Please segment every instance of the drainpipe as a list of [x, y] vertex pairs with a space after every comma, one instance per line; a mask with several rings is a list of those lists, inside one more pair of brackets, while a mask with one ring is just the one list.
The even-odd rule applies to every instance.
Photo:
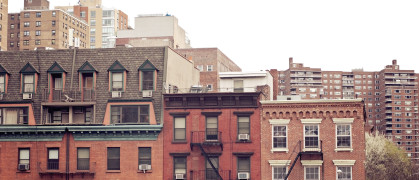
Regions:
[[66, 138], [66, 180], [69, 180], [69, 143], [70, 145], [69, 138], [69, 134], [70, 134], [67, 128], [66, 128], [65, 132]]
[[76, 56], [76, 49], [78, 48], [74, 48], [73, 55], [72, 67], [71, 74], [70, 91], [71, 90], [73, 86], [73, 81], [74, 71]]

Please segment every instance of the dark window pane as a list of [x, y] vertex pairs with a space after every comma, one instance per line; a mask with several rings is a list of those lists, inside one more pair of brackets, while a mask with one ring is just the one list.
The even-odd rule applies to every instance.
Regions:
[[120, 148], [117, 147], [107, 148], [108, 161], [107, 164], [108, 170], [120, 170]]

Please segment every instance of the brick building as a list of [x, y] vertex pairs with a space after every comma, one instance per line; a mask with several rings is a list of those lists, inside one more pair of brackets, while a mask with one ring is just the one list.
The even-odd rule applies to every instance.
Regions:
[[7, 29], [8, 23], [8, 17], [7, 19], [8, 11], [8, 0], [0, 0], [0, 51], [7, 51], [8, 47], [8, 27]]
[[303, 99], [353, 99], [360, 98], [364, 100], [366, 111], [366, 130], [377, 130], [385, 134], [401, 147], [406, 150], [408, 156], [416, 161], [413, 163], [419, 164], [419, 148], [415, 148], [419, 143], [415, 137], [419, 134], [419, 126], [414, 125], [419, 123], [418, 110], [418, 75], [412, 70], [402, 70], [397, 63], [397, 60], [393, 60], [392, 64], [379, 71], [366, 72], [361, 69], [355, 69], [350, 72], [338, 71], [323, 71], [319, 68], [304, 67], [302, 63], [294, 63], [292, 57], [289, 60], [289, 69], [283, 71], [271, 70], [271, 73], [277, 73], [274, 77], [274, 81], [278, 80], [279, 90], [278, 95], [299, 95]]
[[196, 67], [201, 71], [200, 76], [200, 83], [203, 87], [207, 87], [209, 92], [220, 92], [220, 77], [219, 72], [241, 72], [241, 68], [237, 65], [221, 51], [217, 48], [190, 48], [188, 49], [175, 49], [178, 53], [193, 61]]
[[81, 20], [61, 10], [25, 10], [18, 13], [11, 13], [8, 17], [9, 21], [8, 30], [9, 37], [8, 42], [8, 49], [13, 51], [24, 50], [33, 50], [37, 48], [67, 49], [71, 46], [73, 47], [86, 48], [90, 47], [89, 37], [90, 37], [88, 24]]
[[365, 162], [364, 105], [361, 100], [302, 100], [298, 101], [261, 101], [262, 106], [261, 137], [261, 179], [266, 180], [271, 179], [275, 180], [279, 179], [283, 179], [289, 174], [289, 179], [303, 179], [307, 180], [334, 179], [352, 179], [361, 180], [365, 178], [364, 160]]
[[164, 94], [165, 109], [164, 114], [165, 114], [163, 131], [164, 137], [164, 180], [179, 179], [219, 179], [220, 176], [223, 180], [236, 179], [240, 176], [240, 179], [261, 179], [260, 166], [260, 118], [259, 99], [260, 93], [253, 92], [251, 93], [208, 93]]
[[[199, 71], [195, 69], [192, 63], [176, 53], [172, 49], [163, 47], [147, 48], [88, 49], [6, 52], [0, 53], [0, 89], [0, 176], [5, 179], [163, 179], [163, 137], [160, 133], [162, 129], [162, 116], [163, 112], [162, 95], [169, 84], [180, 87], [189, 87], [199, 82]], [[185, 71], [177, 71], [180, 67]], [[179, 75], [185, 78], [179, 79]]]

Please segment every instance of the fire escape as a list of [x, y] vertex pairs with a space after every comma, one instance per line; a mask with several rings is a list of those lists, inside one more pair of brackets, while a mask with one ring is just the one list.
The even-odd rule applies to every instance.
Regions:
[[204, 157], [209, 164], [211, 166], [212, 170], [205, 170], [205, 174], [203, 178], [202, 173], [198, 172], [191, 174], [193, 180], [197, 179], [216, 180], [226, 180], [230, 179], [230, 171], [225, 171], [219, 170], [218, 166], [214, 165], [214, 163], [210, 160], [211, 156], [209, 155], [211, 150], [218, 149], [222, 150], [223, 152], [223, 146], [222, 139], [221, 137], [222, 133], [218, 131], [193, 131], [195, 132], [191, 132], [191, 140], [190, 147], [192, 152], [194, 147], [194, 146], [198, 147]]
[[[287, 180], [293, 169], [298, 159], [303, 160], [323, 160], [322, 144], [322, 140], [317, 140], [313, 141], [311, 138], [311, 140], [299, 141], [298, 142], [294, 147], [293, 151], [290, 156], [289, 159], [290, 160], [295, 152], [296, 156], [292, 162], [291, 166], [284, 179]], [[302, 146], [302, 142], [303, 144], [303, 149]]]

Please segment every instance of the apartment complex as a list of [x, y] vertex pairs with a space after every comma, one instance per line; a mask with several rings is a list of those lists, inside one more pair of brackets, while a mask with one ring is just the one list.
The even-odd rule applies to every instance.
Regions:
[[263, 180], [292, 179], [311, 180], [330, 179], [345, 180], [349, 179], [366, 180], [364, 162], [365, 161], [364, 106], [362, 100], [306, 100], [294, 101], [286, 100], [284, 101], [261, 101], [262, 107], [261, 135], [261, 175]]
[[89, 48], [89, 27], [87, 23], [61, 10], [26, 10], [19, 13], [11, 13], [8, 17], [9, 21], [8, 30], [8, 49], [13, 51], [24, 50], [33, 50], [37, 48], [67, 49], [71, 47]]
[[175, 16], [159, 14], [146, 14], [137, 16], [135, 19], [135, 28], [127, 30], [120, 30], [117, 34], [116, 45], [119, 46], [147, 47], [158, 46], [168, 46], [174, 49], [185, 48], [191, 48], [190, 41], [185, 30], [178, 24], [178, 20]]
[[261, 179], [261, 168], [260, 143], [262, 136], [260, 136], [260, 111], [259, 107], [260, 93], [256, 92], [242, 93], [227, 93], [202, 93], [168, 94], [164, 94], [165, 109], [163, 135], [164, 133], [164, 180], [181, 179], [200, 179], [215, 180], [222, 179], [226, 180], [241, 179]]
[[364, 100], [366, 111], [366, 119], [367, 124], [366, 129], [370, 130], [372, 128], [386, 134], [390, 138], [406, 150], [409, 156], [419, 164], [419, 148], [416, 147], [418, 144], [416, 137], [419, 133], [419, 126], [415, 125], [419, 122], [418, 113], [418, 75], [412, 70], [402, 70], [397, 63], [397, 60], [393, 60], [391, 65], [387, 65], [382, 71], [366, 72], [361, 69], [355, 69], [350, 72], [338, 71], [323, 71], [319, 68], [304, 67], [302, 63], [294, 63], [292, 58], [289, 59], [289, 69], [282, 71], [273, 70], [274, 78], [277, 78], [279, 88], [278, 95], [299, 95], [303, 99], [355, 99], [360, 98]]
[[21, 51], [17, 52], [9, 51], [0, 54], [0, 83], [1, 92], [0, 108], [0, 176], [5, 179], [155, 179], [163, 179], [163, 135], [161, 134], [163, 117], [163, 94], [169, 84], [180, 87], [190, 87], [199, 82], [199, 72], [192, 63], [169, 48], [165, 47], [150, 47], [146, 48], [91, 49]]
[[8, 47], [8, 40], [7, 42], [8, 36], [8, 17], [7, 19], [8, 13], [8, 0], [0, 0], [0, 51], [7, 51]]
[[102, 7], [102, 0], [80, 0], [79, 5], [71, 6], [56, 6], [55, 9], [61, 9], [83, 20], [89, 24], [91, 28], [90, 31], [90, 48], [114, 48], [116, 39], [116, 32], [119, 30], [123, 30], [128, 29], [128, 15], [120, 10], [110, 8], [106, 8]]
[[220, 73], [225, 72], [240, 72], [241, 68], [236, 64], [221, 51], [217, 48], [189, 48], [187, 49], [175, 49], [176, 52], [190, 60], [193, 61], [196, 67], [200, 72], [200, 84], [202, 87], [206, 87], [209, 92], [220, 92]]

